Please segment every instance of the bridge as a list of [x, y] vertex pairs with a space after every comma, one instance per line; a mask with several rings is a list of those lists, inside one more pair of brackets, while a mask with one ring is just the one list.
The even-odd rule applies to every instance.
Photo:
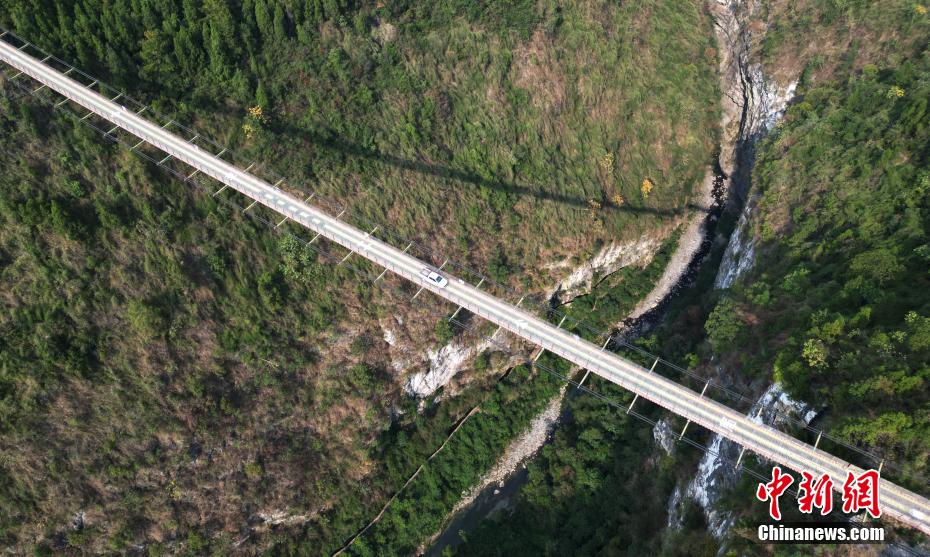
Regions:
[[[848, 473], [862, 474], [861, 468], [740, 413], [708, 397], [604, 349], [470, 284], [463, 279], [444, 272], [447, 284], [438, 284], [421, 274], [424, 269], [435, 270], [432, 265], [350, 224], [310, 203], [311, 199], [300, 199], [180, 137], [121, 105], [118, 99], [102, 95], [4, 40], [4, 31], [0, 36], [0, 60], [83, 108], [129, 133], [166, 154], [215, 180], [281, 215], [284, 220], [298, 224], [360, 256], [458, 306], [633, 393], [660, 406], [733, 441], [765, 458], [794, 470], [829, 474], [837, 491], [841, 491]], [[880, 484], [881, 503], [884, 514], [930, 535], [930, 500], [882, 478]]]

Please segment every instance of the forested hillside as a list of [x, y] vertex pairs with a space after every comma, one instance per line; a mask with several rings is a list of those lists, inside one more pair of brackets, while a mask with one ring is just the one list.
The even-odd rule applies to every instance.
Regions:
[[[930, 147], [927, 105], [930, 100], [930, 60], [926, 52], [930, 31], [926, 7], [910, 2], [835, 2], [776, 0], [763, 2], [762, 19], [751, 23], [763, 38], [757, 52], [767, 74], [785, 82], [799, 78], [797, 93], [783, 120], [759, 147], [750, 196], [754, 198], [748, 234], [756, 243], [753, 267], [730, 290], [713, 292], [715, 268], [705, 268], [695, 287], [674, 304], [667, 322], [652, 339], [659, 352], [712, 376], [722, 370], [736, 375], [741, 389], [782, 381], [791, 396], [813, 404], [820, 414], [816, 424], [842, 439], [887, 458], [885, 473], [925, 493], [930, 461]], [[616, 439], [618, 434], [580, 410], [578, 420], [563, 430], [530, 468], [530, 483], [513, 513], [485, 523], [457, 555], [646, 553], [714, 555], [725, 542], [728, 555], [846, 555], [850, 546], [759, 546], [754, 529], [766, 512], [753, 498], [757, 482], [748, 474], [720, 506], [738, 518], [729, 542], [710, 538], [700, 508], [686, 508], [680, 529], [652, 530], [637, 523], [643, 514], [664, 521], [675, 474], [685, 486], [695, 472], [696, 452], [683, 446], [672, 460], [656, 447], [649, 458], [628, 450], [630, 440], [612, 446], [611, 458], [605, 457], [602, 438]], [[641, 505], [632, 513], [624, 501], [641, 496]], [[910, 530], [901, 534], [912, 543], [920, 538]], [[651, 439], [643, 439], [640, 450], [647, 453]], [[632, 422], [628, 427], [646, 429], [644, 423]]]
[[[478, 2], [297, 2], [112, 2], [82, 1], [69, 4], [3, 0], [3, 21], [39, 44], [168, 110], [211, 129], [223, 140], [343, 201], [378, 222], [390, 221], [398, 233], [428, 237], [436, 247], [461, 253], [482, 266], [493, 263], [549, 285], [553, 279], [539, 264], [586, 252], [599, 240], [638, 237], [682, 210], [712, 159], [716, 106], [712, 38], [698, 2], [676, 7], [658, 0], [634, 8], [593, 1], [565, 7], [552, 1]], [[261, 107], [261, 120], [248, 116], [251, 105]]]
[[[930, 262], [930, 138], [927, 107], [930, 96], [930, 62], [924, 49], [930, 36], [930, 22], [921, 7], [903, 2], [881, 8], [865, 4], [840, 11], [807, 7], [807, 16], [836, 35], [848, 34], [848, 49], [837, 66], [815, 55], [802, 76], [798, 98], [760, 152], [754, 175], [758, 203], [752, 232], [762, 245], [754, 271], [719, 302], [713, 313], [727, 313], [727, 329], [707, 326], [712, 347], [733, 359], [747, 372], [770, 373], [800, 399], [815, 402], [827, 410], [828, 425], [854, 443], [875, 448], [890, 459], [926, 474], [930, 456]], [[826, 65], [833, 71], [818, 76], [817, 70]]]
[[[211, 199], [0, 82], [0, 304], [0, 544], [16, 553], [223, 554], [268, 550], [315, 555], [333, 551], [365, 525], [474, 407], [480, 407], [424, 478], [355, 551], [389, 540], [380, 554], [405, 553], [432, 533], [467, 485], [481, 474], [554, 392], [552, 380], [518, 369], [498, 381], [508, 359], [501, 353], [485, 353], [467, 366], [472, 379], [455, 393], [416, 401], [401, 388], [410, 369], [398, 369], [391, 360], [384, 327], [402, 325], [413, 350], [424, 351], [460, 335], [436, 315], [448, 309], [426, 301], [411, 307], [410, 292], [376, 288]], [[69, 3], [1, 0], [0, 24], [86, 70], [285, 173], [350, 205], [361, 214], [520, 286], [549, 288], [559, 275], [542, 264], [587, 256], [603, 242], [652, 234], [668, 238], [712, 156], [716, 108], [710, 23], [700, 4], [656, 0], [632, 6], [586, 0], [565, 7], [548, 1], [430, 3], [83, 1]], [[649, 285], [620, 274], [612, 283], [611, 307], [622, 307]]]

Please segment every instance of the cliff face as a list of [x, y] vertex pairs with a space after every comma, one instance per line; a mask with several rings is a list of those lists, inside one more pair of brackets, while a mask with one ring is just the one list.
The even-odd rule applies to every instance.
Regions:
[[[781, 85], [766, 76], [760, 63], [753, 61], [753, 51], [766, 29], [757, 22], [761, 3], [754, 0], [717, 0], [711, 7], [715, 22], [722, 96], [720, 167], [726, 177], [728, 207], [729, 211], [740, 211], [740, 217], [726, 247], [714, 284], [714, 289], [727, 289], [753, 265], [756, 244], [750, 229], [754, 202], [749, 197], [751, 172], [755, 159], [756, 145], [778, 123], [794, 93], [797, 81]], [[734, 485], [739, 476], [731, 463], [739, 456], [740, 446], [714, 434], [708, 444], [709, 450], [700, 461], [694, 477], [687, 485], [676, 485], [669, 502], [669, 527], [675, 529], [681, 526], [682, 507], [686, 499], [694, 500], [704, 511], [710, 532], [716, 539], [723, 539], [732, 523], [731, 513], [718, 508], [718, 503], [726, 491]], [[807, 421], [816, 415], [805, 403], [791, 400], [778, 384], [769, 384], [750, 411], [759, 422], [774, 425], [790, 416]], [[718, 376], [724, 379], [733, 377], [732, 372], [718, 367]], [[660, 442], [665, 433], [657, 426], [655, 436]]]
[[783, 86], [766, 76], [760, 63], [753, 58], [754, 51], [764, 35], [766, 27], [759, 22], [761, 2], [754, 0], [717, 0], [710, 5], [714, 17], [718, 49], [722, 112], [721, 128], [722, 132], [719, 163], [722, 170], [728, 177], [732, 204], [744, 205], [749, 188], [749, 177], [754, 160], [756, 143], [768, 133], [783, 114], [788, 102], [793, 97], [797, 82], [795, 78]]

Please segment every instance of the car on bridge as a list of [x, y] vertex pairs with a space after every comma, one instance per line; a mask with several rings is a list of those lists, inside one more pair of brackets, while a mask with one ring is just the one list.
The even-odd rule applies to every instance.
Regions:
[[444, 288], [448, 284], [448, 280], [437, 272], [427, 268], [421, 270], [420, 274], [426, 278], [427, 280], [440, 288]]

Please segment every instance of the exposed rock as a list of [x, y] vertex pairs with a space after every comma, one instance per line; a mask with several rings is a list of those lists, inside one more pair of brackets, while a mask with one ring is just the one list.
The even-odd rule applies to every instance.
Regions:
[[393, 330], [385, 328], [383, 331], [383, 339], [389, 346], [393, 346], [397, 343], [396, 334]]
[[[796, 82], [783, 87], [764, 77], [760, 64], [751, 62], [752, 46], [755, 32], [749, 23], [761, 8], [761, 2], [754, 0], [719, 0], [712, 6], [720, 54], [721, 87], [724, 92], [720, 165], [729, 178], [730, 197], [737, 206], [744, 200], [749, 187], [749, 177], [754, 160], [756, 143], [777, 123], [794, 93]], [[710, 533], [718, 539], [722, 539], [733, 522], [731, 512], [717, 508], [722, 494], [736, 482], [738, 471], [733, 465], [740, 453], [740, 446], [718, 435], [714, 435], [693, 479], [685, 490], [676, 488], [669, 503], [669, 523], [671, 527], [680, 527], [681, 513], [679, 505], [686, 496], [698, 503], [706, 514]], [[716, 288], [727, 288], [752, 265], [755, 247], [747, 226], [753, 203], [746, 202], [736, 229], [730, 239], [715, 282]], [[777, 426], [790, 416], [809, 422], [817, 414], [806, 404], [791, 400], [778, 384], [772, 384], [763, 394], [748, 414], [759, 422]]]
[[648, 264], [662, 243], [662, 239], [655, 237], [644, 237], [634, 241], [622, 244], [611, 243], [605, 246], [594, 256], [574, 269], [555, 289], [553, 294], [563, 303], [592, 290], [595, 275], [602, 276], [613, 273], [622, 268], [634, 264], [644, 266]]
[[680, 285], [697, 258], [703, 259], [701, 248], [708, 234], [708, 226], [712, 223], [709, 219], [712, 210], [718, 202], [714, 197], [715, 173], [712, 168], [707, 168], [698, 197], [693, 204], [698, 208], [692, 211], [675, 250], [664, 270], [662, 275], [653, 288], [634, 308], [619, 326], [625, 328], [645, 314], [655, 308], [674, 292], [676, 288]]
[[[275, 510], [267, 512], [260, 512], [255, 516], [261, 521], [263, 526], [292, 525], [306, 523], [312, 516], [303, 514], [291, 514], [285, 510]], [[257, 530], [262, 528], [258, 527]]]
[[421, 398], [427, 397], [449, 382], [461, 368], [466, 361], [492, 345], [490, 340], [484, 339], [476, 345], [465, 345], [454, 340], [438, 350], [429, 349], [426, 354], [429, 361], [429, 371], [411, 374], [404, 387], [409, 394]]
[[760, 138], [771, 129], [782, 115], [795, 90], [796, 82], [783, 87], [764, 76], [761, 65], [751, 61], [753, 43], [760, 31], [764, 33], [764, 27], [754, 27], [747, 24], [756, 17], [763, 4], [756, 0], [717, 0], [711, 7], [714, 18], [719, 54], [722, 95], [721, 148], [719, 164], [730, 180], [728, 186], [734, 194], [734, 203], [742, 204], [749, 186], [749, 175], [755, 155], [755, 145]]
[[671, 454], [674, 450], [676, 439], [675, 440], [676, 435], [671, 429], [666, 420], [660, 419], [653, 429], [653, 435], [656, 442], [667, 454]]

